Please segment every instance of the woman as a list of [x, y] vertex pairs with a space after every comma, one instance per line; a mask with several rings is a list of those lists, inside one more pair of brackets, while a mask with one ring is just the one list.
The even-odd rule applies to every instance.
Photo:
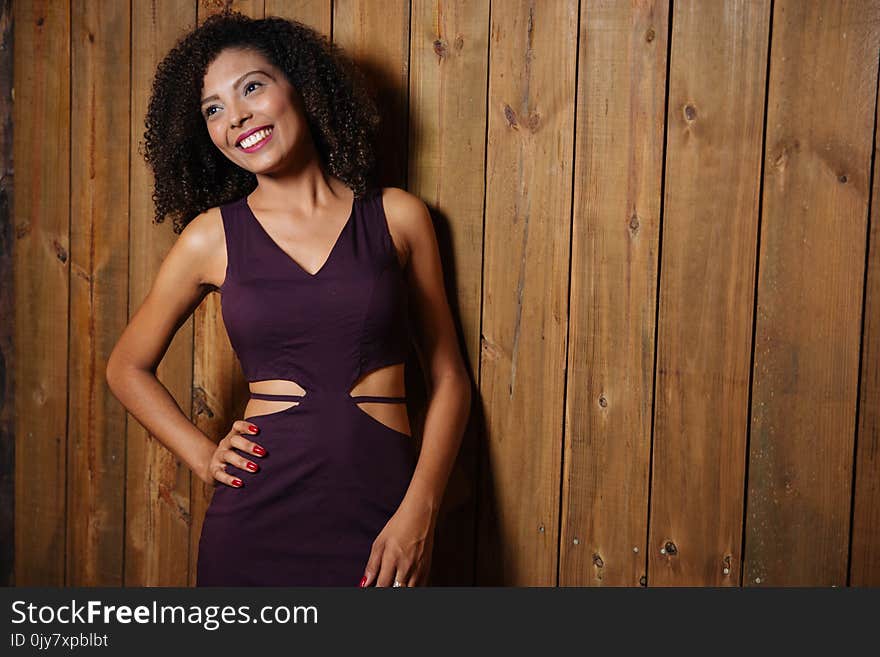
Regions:
[[[436, 238], [427, 208], [417, 197], [397, 188], [372, 189], [367, 182], [378, 115], [361, 76], [337, 47], [303, 24], [274, 17], [258, 21], [229, 11], [213, 16], [179, 41], [158, 67], [146, 120], [146, 160], [154, 172], [157, 221], [172, 213], [179, 238], [168, 254], [149, 293], [111, 354], [106, 376], [113, 393], [148, 431], [215, 489], [199, 541], [197, 585], [271, 585], [411, 586], [427, 584], [437, 513], [470, 409], [470, 382], [458, 346], [444, 288]], [[153, 374], [176, 330], [210, 290], [220, 291], [223, 320], [253, 394], [243, 415], [218, 442], [198, 431]], [[433, 383], [421, 449], [416, 459], [406, 413], [403, 367], [412, 336]], [[419, 329], [408, 334], [410, 315]]]

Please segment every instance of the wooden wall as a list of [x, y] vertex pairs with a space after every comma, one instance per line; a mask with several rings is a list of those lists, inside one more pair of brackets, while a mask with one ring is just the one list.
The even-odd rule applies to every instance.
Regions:
[[[294, 17], [329, 35], [355, 57], [379, 92], [384, 118], [379, 183], [408, 188], [431, 206], [442, 251], [447, 287], [475, 388], [473, 413], [443, 507], [434, 559], [433, 584], [624, 586], [880, 585], [880, 176], [876, 170], [880, 4], [877, 0], [640, 0], [300, 0], [232, 1], [243, 14]], [[0, 515], [2, 583], [21, 585], [180, 586], [194, 583], [197, 542], [210, 491], [124, 411], [105, 385], [106, 359], [174, 240], [170, 222], [152, 224], [151, 177], [138, 151], [154, 66], [185, 29], [230, 3], [207, 0], [95, 1], [6, 0], [2, 6], [0, 64], [0, 95], [14, 88], [12, 121], [0, 123], [0, 147], [13, 141], [14, 177], [5, 147], [0, 204], [3, 327], [0, 489], [7, 515]], [[201, 430], [217, 440], [242, 412], [248, 391], [222, 325], [218, 295], [210, 293], [176, 335], [157, 375]], [[406, 370], [414, 432], [419, 435], [428, 396], [414, 358]]]

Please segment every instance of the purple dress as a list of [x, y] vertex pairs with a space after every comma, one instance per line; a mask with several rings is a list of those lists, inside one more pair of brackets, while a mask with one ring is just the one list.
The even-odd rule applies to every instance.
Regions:
[[405, 282], [388, 229], [380, 189], [374, 188], [354, 200], [349, 218], [321, 269], [313, 276], [300, 267], [268, 235], [249, 208], [246, 197], [221, 207], [229, 263], [221, 291], [222, 319], [248, 382], [275, 379], [295, 380], [306, 392], [303, 396], [251, 393], [252, 398], [300, 402], [284, 410], [246, 417], [261, 429], [252, 439], [268, 451], [262, 459], [233, 449], [261, 466], [256, 474], [227, 464], [227, 471], [243, 481], [241, 489], [218, 483], [206, 513], [198, 547], [197, 586], [358, 586], [375, 538], [400, 505], [415, 469], [416, 455], [412, 438], [367, 414], [356, 402], [403, 402], [405, 397], [351, 396], [349, 391], [365, 373], [405, 361], [409, 347]]

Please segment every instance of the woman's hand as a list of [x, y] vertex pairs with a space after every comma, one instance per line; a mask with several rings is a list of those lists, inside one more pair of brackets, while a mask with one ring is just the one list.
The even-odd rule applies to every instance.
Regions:
[[211, 482], [216, 486], [218, 481], [234, 487], [241, 487], [242, 480], [226, 472], [226, 465], [229, 464], [251, 472], [257, 472], [259, 468], [258, 464], [240, 455], [231, 448], [235, 447], [244, 452], [261, 457], [265, 456], [265, 448], [245, 437], [245, 434], [250, 435], [257, 433], [258, 428], [252, 424], [242, 420], [238, 420], [233, 423], [231, 430], [218, 444], [211, 458], [207, 467], [208, 476], [206, 480]]
[[400, 586], [420, 586], [426, 584], [430, 569], [435, 527], [435, 518], [428, 508], [412, 503], [407, 503], [406, 498], [397, 511], [390, 519], [374, 541], [361, 586], [366, 587], [374, 583], [378, 587], [392, 586], [394, 581], [398, 581]]

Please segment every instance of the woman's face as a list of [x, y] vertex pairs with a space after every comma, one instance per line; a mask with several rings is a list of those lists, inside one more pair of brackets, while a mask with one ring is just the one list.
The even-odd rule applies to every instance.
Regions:
[[[285, 75], [260, 54], [250, 50], [236, 50], [228, 49], [221, 52], [209, 66], [203, 80], [200, 111], [213, 143], [228, 158], [240, 167], [253, 173], [270, 173], [283, 171], [311, 152], [312, 145], [300, 96], [288, 81]], [[271, 132], [257, 149], [244, 150], [239, 141], [253, 131], [267, 127]]]

